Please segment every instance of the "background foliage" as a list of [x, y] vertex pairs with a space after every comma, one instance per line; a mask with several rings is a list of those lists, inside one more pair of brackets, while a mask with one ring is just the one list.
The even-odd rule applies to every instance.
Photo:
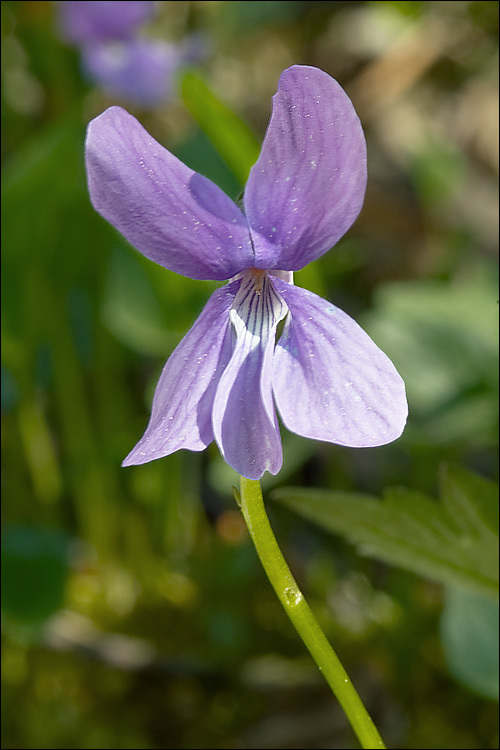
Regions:
[[236, 478], [212, 445], [203, 455], [183, 452], [141, 467], [119, 468], [145, 427], [154, 386], [165, 359], [198, 314], [215, 285], [183, 279], [143, 259], [92, 210], [87, 197], [82, 157], [86, 123], [112, 103], [124, 104], [168, 148], [237, 198], [264, 133], [280, 71], [294, 62], [320, 66], [345, 86], [360, 116], [368, 141], [369, 181], [365, 206], [356, 224], [334, 250], [297, 275], [296, 282], [329, 299], [360, 321], [395, 363], [407, 383], [410, 423], [400, 441], [378, 449], [355, 450], [303, 440], [284, 431], [284, 471], [264, 483], [273, 524], [293, 571], [389, 746], [411, 748], [497, 748], [498, 608], [497, 598], [498, 360], [497, 222], [498, 200], [498, 2], [263, 2], [161, 2], [146, 33], [176, 42], [192, 31], [204, 32], [210, 54], [199, 68], [179, 75], [176, 97], [147, 112], [107, 96], [82, 75], [78, 53], [59, 38], [55, 2], [2, 2], [3, 209], [2, 214], [2, 440], [3, 485], [2, 604], [3, 748], [308, 748], [356, 746], [343, 715], [292, 630], [261, 571], [230, 492]]

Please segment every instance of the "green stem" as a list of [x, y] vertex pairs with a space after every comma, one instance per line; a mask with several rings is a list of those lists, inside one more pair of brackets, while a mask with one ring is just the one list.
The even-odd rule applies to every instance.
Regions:
[[384, 744], [374, 724], [343, 667], [316, 620], [297, 585], [281, 552], [269, 522], [263, 501], [260, 482], [240, 477], [241, 509], [258, 554], [268, 577], [286, 612], [342, 707], [363, 748], [385, 748]]

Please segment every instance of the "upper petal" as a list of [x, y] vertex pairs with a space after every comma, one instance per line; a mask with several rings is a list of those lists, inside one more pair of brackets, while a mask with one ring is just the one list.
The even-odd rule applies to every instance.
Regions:
[[255, 265], [260, 268], [277, 268], [285, 270], [299, 270], [331, 248], [354, 222], [362, 206], [366, 184], [366, 147], [362, 127], [350, 100], [338, 83], [323, 71], [310, 66], [293, 66], [282, 73], [277, 92], [273, 99], [273, 112], [258, 161], [251, 170], [244, 197], [246, 213], [251, 228], [256, 257]]
[[153, 401], [151, 418], [145, 434], [124, 461], [123, 466], [140, 464], [166, 456], [180, 449], [202, 451], [213, 439], [211, 420], [213, 402], [217, 385], [221, 374], [231, 357], [234, 337], [230, 327], [229, 313], [237, 288], [237, 284], [230, 284], [214, 292], [195, 323], [176, 348], [166, 363], [157, 386]]
[[291, 311], [276, 349], [274, 359], [273, 387], [278, 409], [285, 425], [291, 431], [304, 436], [352, 447], [364, 447], [382, 445], [395, 440], [403, 431], [408, 411], [404, 383], [391, 361], [375, 344], [354, 320], [333, 305], [308, 291], [275, 279], [274, 284]]
[[94, 207], [111, 223], [144, 255], [168, 269], [192, 278], [221, 280], [229, 278], [252, 264], [253, 256], [247, 222], [239, 208], [224, 192], [208, 179], [190, 169], [152, 138], [134, 117], [120, 107], [111, 107], [89, 123], [86, 141], [86, 157], [89, 192]]
[[226, 462], [240, 474], [250, 479], [259, 479], [266, 470], [276, 475], [282, 464], [282, 447], [272, 394], [272, 361], [277, 323], [286, 315], [286, 307], [267, 276], [262, 277], [256, 284], [250, 271], [243, 278], [231, 311], [231, 318], [236, 334], [236, 343], [232, 357], [219, 382], [213, 410], [213, 426], [215, 439]]

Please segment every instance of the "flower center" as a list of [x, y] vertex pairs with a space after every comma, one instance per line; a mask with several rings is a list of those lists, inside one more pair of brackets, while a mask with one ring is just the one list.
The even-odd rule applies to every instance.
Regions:
[[250, 268], [249, 273], [254, 285], [254, 290], [257, 295], [261, 294], [267, 272], [266, 270], [254, 268]]

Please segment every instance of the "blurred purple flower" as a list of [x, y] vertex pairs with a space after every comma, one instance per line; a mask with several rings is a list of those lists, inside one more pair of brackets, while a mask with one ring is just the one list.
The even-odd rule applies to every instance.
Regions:
[[123, 41], [132, 38], [138, 28], [153, 16], [155, 3], [147, 0], [102, 0], [82, 1], [65, 0], [58, 3], [61, 31], [66, 41], [79, 46], [86, 46], [112, 40], [119, 40]]
[[97, 0], [93, 2], [59, 2], [61, 32], [66, 40], [80, 47], [84, 69], [88, 76], [110, 94], [143, 107], [154, 107], [168, 100], [173, 95], [174, 77], [182, 65], [198, 62], [208, 55], [208, 42], [203, 34], [192, 34], [176, 44], [157, 39], [140, 38], [136, 36], [140, 26], [151, 18], [154, 12], [154, 2], [101, 2]]
[[83, 53], [83, 61], [86, 71], [109, 93], [144, 107], [153, 107], [170, 98], [173, 92], [174, 75], [185, 61], [182, 47], [158, 39], [137, 39], [131, 41], [110, 43], [87, 48]]
[[[243, 200], [245, 213], [211, 181], [188, 168], [153, 139], [130, 114], [114, 106], [89, 123], [86, 145], [89, 192], [94, 207], [146, 256], [173, 271], [194, 279], [230, 280], [213, 293], [199, 317], [166, 363], [154, 396], [151, 419], [143, 437], [125, 460], [124, 465], [143, 464], [183, 448], [199, 452], [215, 439], [227, 463], [245, 477], [258, 480], [267, 469], [275, 475], [282, 466], [282, 449], [275, 404], [286, 427], [299, 435], [352, 447], [378, 446], [398, 438], [405, 426], [407, 411], [404, 383], [391, 362], [351, 318], [328, 302], [293, 284], [292, 274], [330, 249], [351, 226], [362, 207], [366, 182], [366, 147], [361, 125], [350, 100], [336, 81], [319, 69], [296, 65], [282, 72], [261, 154], [251, 170]], [[279, 321], [284, 321], [281, 334], [277, 334]]]

